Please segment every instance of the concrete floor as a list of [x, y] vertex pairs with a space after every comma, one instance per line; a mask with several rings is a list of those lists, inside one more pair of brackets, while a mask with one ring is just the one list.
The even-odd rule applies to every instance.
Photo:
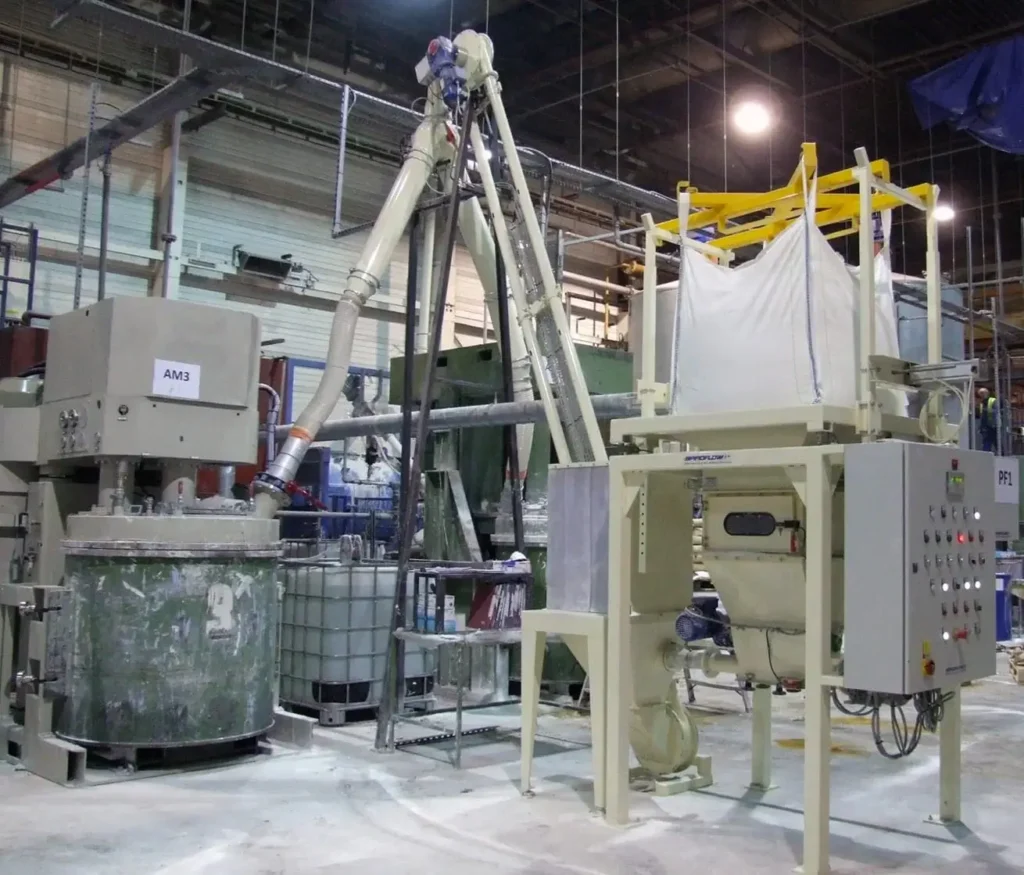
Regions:
[[[465, 752], [463, 772], [452, 770], [443, 748], [416, 748], [388, 756], [370, 752], [371, 725], [318, 731], [318, 747], [308, 752], [282, 752], [237, 766], [77, 789], [62, 788], [0, 763], [0, 874], [16, 875], [394, 875], [418, 872], [469, 875], [663, 875], [670, 873], [790, 873], [799, 862], [802, 836], [802, 697], [775, 698], [775, 789], [762, 796], [748, 793], [750, 721], [737, 694], [698, 689], [702, 750], [713, 755], [716, 784], [707, 791], [663, 799], [635, 792], [631, 827], [612, 829], [590, 811], [588, 731], [585, 720], [560, 712], [542, 717], [535, 798], [518, 795], [518, 739], [513, 731], [496, 740], [476, 739]], [[964, 690], [964, 827], [952, 829], [925, 824], [924, 817], [937, 808], [938, 776], [937, 738], [926, 737], [912, 759], [892, 764], [874, 753], [867, 725], [838, 715], [834, 725], [832, 871], [847, 873], [1024, 873], [1024, 833], [1019, 812], [1024, 791], [1024, 691], [1003, 675]], [[467, 719], [468, 726], [499, 722], [513, 729], [519, 719], [511, 714], [477, 713]]]

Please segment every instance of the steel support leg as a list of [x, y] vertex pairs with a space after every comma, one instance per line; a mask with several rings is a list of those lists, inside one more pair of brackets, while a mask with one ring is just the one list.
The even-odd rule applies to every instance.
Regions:
[[805, 720], [803, 872], [807, 875], [825, 875], [829, 870], [830, 766], [830, 708], [828, 690], [823, 684], [823, 677], [830, 672], [831, 632], [832, 493], [829, 464], [824, 457], [808, 460], [806, 478], [806, 691]]
[[607, 684], [608, 696], [605, 704], [607, 717], [606, 820], [612, 824], [625, 825], [629, 818], [629, 717], [632, 706], [631, 647], [631, 595], [633, 568], [633, 508], [638, 490], [617, 467], [614, 459], [610, 462], [609, 525], [609, 583], [607, 645]]
[[606, 811], [607, 713], [606, 701], [608, 689], [606, 628], [603, 624], [599, 637], [596, 642], [593, 635], [587, 636], [588, 660], [588, 671], [590, 686], [590, 705], [592, 746], [594, 750], [594, 807], [599, 811]]
[[524, 795], [531, 791], [532, 770], [542, 676], [546, 635], [545, 631], [535, 631], [524, 623], [521, 645], [521, 713], [522, 717], [521, 738], [521, 776], [520, 790]]
[[755, 687], [753, 694], [752, 749], [752, 763], [751, 788], [763, 791], [771, 790], [771, 774], [772, 770], [771, 755], [772, 736], [771, 729], [771, 708], [772, 702], [771, 689], [767, 687]]
[[952, 699], [945, 704], [943, 720], [940, 725], [940, 799], [939, 820], [944, 823], [955, 823], [961, 820], [961, 693], [958, 687], [954, 692]]

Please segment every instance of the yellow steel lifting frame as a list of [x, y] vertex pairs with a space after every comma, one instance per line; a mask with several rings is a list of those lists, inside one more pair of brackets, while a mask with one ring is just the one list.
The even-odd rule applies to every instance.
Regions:
[[[815, 220], [819, 227], [839, 226], [826, 234], [827, 240], [854, 234], [859, 230], [861, 204], [857, 191], [841, 192], [858, 185], [855, 167], [820, 176], [815, 143], [803, 143], [799, 164], [786, 186], [767, 192], [701, 192], [684, 181], [678, 183], [677, 190], [688, 194], [692, 209], [687, 222], [687, 231], [714, 228], [718, 235], [707, 242], [718, 248], [730, 250], [771, 241], [806, 210], [806, 193], [816, 181]], [[875, 213], [895, 208], [907, 203], [905, 199], [883, 190], [872, 193], [871, 212]], [[889, 161], [881, 159], [870, 162], [869, 167], [872, 177], [887, 185], [891, 180]], [[928, 198], [931, 188], [927, 183], [903, 190], [922, 201]], [[679, 234], [680, 220], [676, 218], [660, 223], [657, 228], [675, 234]]]

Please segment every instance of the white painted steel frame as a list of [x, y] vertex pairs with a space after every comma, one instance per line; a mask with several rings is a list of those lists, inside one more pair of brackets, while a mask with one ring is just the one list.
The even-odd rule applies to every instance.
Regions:
[[[629, 819], [629, 713], [632, 700], [631, 649], [632, 580], [635, 571], [632, 515], [650, 477], [718, 469], [785, 469], [806, 507], [806, 712], [803, 873], [819, 875], [829, 872], [830, 758], [831, 731], [830, 688], [843, 685], [843, 679], [832, 674], [831, 650], [832, 494], [843, 464], [843, 444], [810, 447], [796, 446], [729, 450], [726, 454], [702, 444], [703, 453], [663, 452], [610, 458], [608, 677], [605, 786], [608, 821], [624, 825]], [[858, 409], [818, 408], [762, 411], [695, 417], [650, 415], [612, 422], [612, 441], [630, 436], [676, 438], [703, 433], [757, 434], [802, 425], [813, 432], [815, 422], [855, 423], [862, 439], [870, 440], [884, 429], [904, 434], [911, 420], [883, 416], [875, 401], [876, 387], [868, 362], [875, 353], [875, 294], [871, 191], [883, 191], [926, 213], [927, 250], [928, 362], [941, 362], [941, 291], [935, 210], [939, 188], [933, 185], [926, 201], [871, 175], [865, 149], [856, 151], [861, 212], [859, 233], [861, 262], [858, 331]], [[940, 822], [958, 822], [961, 809], [961, 693], [956, 687], [940, 726]], [[759, 703], [755, 698], [752, 786], [770, 786], [770, 698], [765, 706], [763, 692]], [[643, 384], [654, 380], [654, 320], [644, 320]], [[648, 222], [644, 292], [656, 293], [656, 258], [651, 257], [655, 235]]]
[[[610, 458], [609, 582], [607, 733], [607, 762], [605, 770], [606, 817], [612, 824], [627, 824], [629, 817], [629, 715], [632, 698], [631, 654], [631, 588], [635, 567], [632, 517], [648, 478], [669, 475], [696, 475], [706, 470], [785, 469], [806, 506], [806, 737], [805, 741], [803, 870], [806, 875], [822, 875], [829, 871], [830, 749], [831, 744], [830, 687], [843, 685], [843, 679], [834, 675], [831, 657], [832, 494], [843, 464], [844, 445], [832, 444], [825, 446], [735, 450], [725, 454], [673, 452]], [[958, 820], [960, 808], [960, 733], [959, 696], [949, 706], [940, 731], [940, 820]], [[770, 786], [770, 703], [756, 702], [751, 784], [760, 787]]]

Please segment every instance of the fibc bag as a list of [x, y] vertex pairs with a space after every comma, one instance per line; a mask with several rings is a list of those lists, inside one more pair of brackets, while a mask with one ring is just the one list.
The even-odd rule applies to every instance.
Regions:
[[[681, 297], [676, 310], [672, 407], [674, 413], [689, 414], [782, 408], [813, 404], [855, 407], [857, 391], [857, 339], [858, 281], [813, 221], [814, 193], [808, 199], [808, 213], [795, 221], [751, 261], [734, 268], [719, 265], [686, 246], [682, 252]], [[876, 262], [876, 353], [898, 357], [895, 312], [887, 261]]]

